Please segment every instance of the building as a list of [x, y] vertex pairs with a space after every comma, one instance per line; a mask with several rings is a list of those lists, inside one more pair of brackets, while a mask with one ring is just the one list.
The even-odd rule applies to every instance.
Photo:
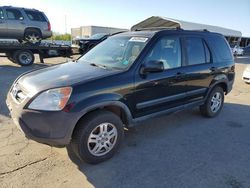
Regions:
[[249, 38], [242, 38], [245, 40], [241, 43], [242, 33], [239, 31], [225, 28], [216, 26], [202, 24], [189, 22], [170, 18], [156, 16], [152, 16], [152, 17], [146, 19], [140, 22], [133, 26], [132, 26], [131, 30], [137, 30], [147, 28], [167, 27], [174, 28], [180, 28], [188, 30], [206, 30], [223, 34], [230, 44], [238, 45], [242, 45], [243, 47], [249, 44], [250, 40]]
[[110, 34], [123, 31], [128, 31], [128, 29], [116, 28], [109, 27], [93, 26], [82, 26], [78, 28], [73, 28], [71, 29], [71, 33], [72, 39], [77, 38], [84, 38], [88, 37], [87, 38], [95, 34], [102, 33], [112, 33]]

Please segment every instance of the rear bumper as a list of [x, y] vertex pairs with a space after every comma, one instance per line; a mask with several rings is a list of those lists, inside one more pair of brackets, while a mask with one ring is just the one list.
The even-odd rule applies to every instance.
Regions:
[[44, 39], [48, 38], [52, 36], [52, 31], [42, 31], [42, 38]]
[[16, 125], [25, 135], [29, 139], [35, 140], [37, 142], [55, 146], [61, 146], [66, 145], [70, 143], [72, 133], [75, 126], [77, 122], [77, 118], [75, 113], [69, 113], [62, 111], [53, 112], [43, 111], [38, 111], [26, 109], [23, 109], [22, 105], [15, 103], [9, 93], [7, 97], [6, 103], [10, 111], [10, 114], [13, 120]]
[[229, 91], [230, 93], [233, 87], [234, 80], [230, 81], [229, 81], [227, 86], [227, 90], [226, 95], [227, 93], [228, 95]]

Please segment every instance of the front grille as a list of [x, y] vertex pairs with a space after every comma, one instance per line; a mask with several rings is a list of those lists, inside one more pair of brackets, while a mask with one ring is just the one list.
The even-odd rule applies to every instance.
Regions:
[[12, 97], [16, 102], [20, 103], [24, 101], [26, 97], [26, 95], [21, 89], [18, 84], [17, 82], [12, 88], [10, 92]]

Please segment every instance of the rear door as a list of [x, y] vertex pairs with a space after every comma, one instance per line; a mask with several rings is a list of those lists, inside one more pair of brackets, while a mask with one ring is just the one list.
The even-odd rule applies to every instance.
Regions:
[[26, 21], [23, 15], [20, 10], [13, 8], [6, 8], [5, 10], [7, 18], [7, 20], [8, 34], [10, 38], [23, 38], [25, 26], [26, 24], [25, 20]]
[[1, 38], [5, 38], [7, 34], [8, 30], [7, 29], [7, 25], [5, 16], [2, 8], [0, 8], [0, 36]]
[[136, 83], [135, 88], [135, 116], [139, 117], [147, 115], [154, 113], [158, 113], [162, 111], [173, 109], [175, 107], [181, 107], [184, 102], [186, 94], [185, 91], [186, 90], [185, 75], [182, 74], [182, 62], [181, 41], [179, 37], [174, 35], [168, 36], [170, 35], [162, 35], [155, 43], [143, 61], [142, 64], [148, 61], [163, 61], [165, 71], [157, 73], [149, 73], [146, 75], [141, 75], [139, 69], [137, 74], [136, 72], [135, 83]]
[[184, 65], [185, 67], [186, 80], [187, 103], [193, 102], [204, 99], [206, 93], [209, 87], [209, 86], [213, 79], [214, 68], [212, 65], [212, 58], [210, 50], [208, 47], [207, 43], [205, 41], [202, 37], [192, 36], [187, 36], [183, 38], [184, 44], [185, 58], [186, 60]]
[[42, 31], [47, 31], [48, 29], [48, 21], [44, 14], [41, 12], [34, 10], [24, 10], [24, 11], [27, 16], [28, 21], [29, 19], [29, 25], [27, 26], [31, 27], [35, 27], [38, 28]]

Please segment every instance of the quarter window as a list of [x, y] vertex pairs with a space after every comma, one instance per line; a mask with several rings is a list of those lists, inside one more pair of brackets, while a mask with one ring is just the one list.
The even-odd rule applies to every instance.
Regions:
[[214, 50], [215, 48], [215, 53], [217, 54], [216, 57], [218, 60], [219, 61], [232, 60], [233, 56], [232, 58], [232, 53], [228, 45], [226, 40], [221, 36], [214, 36], [211, 41], [210, 39], [208, 42], [209, 42], [209, 46], [211, 46]]
[[6, 11], [8, 19], [17, 20], [23, 20], [23, 17], [20, 11], [15, 9], [6, 9]]
[[157, 42], [146, 58], [146, 61], [159, 61], [163, 62], [164, 66], [164, 69], [168, 69], [180, 67], [181, 65], [181, 54], [180, 41], [178, 37], [163, 37]]
[[42, 13], [37, 11], [33, 11], [25, 10], [25, 12], [30, 20], [35, 21], [46, 21], [46, 20], [42, 14]]
[[200, 38], [186, 38], [186, 47], [187, 55], [188, 65], [204, 64], [205, 63], [210, 62], [210, 53], [207, 47], [204, 43], [202, 39]]

